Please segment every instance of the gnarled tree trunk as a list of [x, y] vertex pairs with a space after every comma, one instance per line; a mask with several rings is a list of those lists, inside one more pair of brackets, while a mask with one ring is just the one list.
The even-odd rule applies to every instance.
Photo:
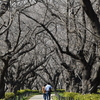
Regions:
[[0, 98], [3, 98], [5, 93], [5, 89], [4, 91], [5, 88], [5, 85], [4, 80], [2, 77], [0, 80]]

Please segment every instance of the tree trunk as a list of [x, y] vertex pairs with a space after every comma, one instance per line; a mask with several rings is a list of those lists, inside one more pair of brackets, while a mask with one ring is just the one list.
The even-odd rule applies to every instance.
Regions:
[[90, 1], [91, 0], [80, 0], [82, 6], [84, 10], [89, 18], [91, 22], [91, 24], [94, 30], [94, 34], [100, 36], [100, 26], [99, 17], [98, 19], [97, 15], [94, 10]]
[[89, 79], [91, 77], [89, 77], [91, 73], [89, 73], [89, 71], [85, 68], [83, 69], [82, 78], [82, 94], [86, 94], [89, 93], [90, 82]]
[[93, 81], [91, 85], [91, 89], [90, 92], [92, 93], [96, 93], [97, 91], [97, 89], [100, 84], [100, 66], [99, 69], [98, 69], [96, 77]]
[[0, 81], [0, 99], [4, 97], [5, 91], [5, 85], [4, 78], [4, 74], [1, 74]]
[[3, 81], [1, 85], [0, 83], [0, 99], [3, 98], [4, 98], [5, 90], [4, 91], [5, 85], [4, 80], [1, 81]]
[[4, 63], [4, 67], [2, 71], [1, 70], [0, 79], [0, 99], [4, 97], [5, 91], [5, 80], [4, 82], [5, 73], [7, 72], [8, 66], [8, 60], [2, 59], [2, 60]]

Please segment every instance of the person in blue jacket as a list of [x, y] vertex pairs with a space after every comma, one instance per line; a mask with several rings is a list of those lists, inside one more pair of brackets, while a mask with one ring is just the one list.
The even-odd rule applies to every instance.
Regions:
[[51, 95], [52, 87], [49, 82], [45, 87], [46, 93], [46, 100], [50, 100], [51, 99]]

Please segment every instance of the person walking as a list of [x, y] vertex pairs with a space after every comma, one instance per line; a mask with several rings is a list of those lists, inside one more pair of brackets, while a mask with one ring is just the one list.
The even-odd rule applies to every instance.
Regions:
[[45, 87], [46, 93], [46, 100], [50, 100], [51, 99], [51, 95], [52, 87], [49, 82]]
[[45, 88], [46, 84], [42, 87], [42, 91], [44, 100], [46, 100], [46, 92]]

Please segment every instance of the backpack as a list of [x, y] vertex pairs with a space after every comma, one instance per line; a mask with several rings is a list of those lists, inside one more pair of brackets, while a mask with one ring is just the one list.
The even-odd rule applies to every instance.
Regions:
[[49, 88], [49, 92], [52, 92], [52, 90], [50, 86]]

